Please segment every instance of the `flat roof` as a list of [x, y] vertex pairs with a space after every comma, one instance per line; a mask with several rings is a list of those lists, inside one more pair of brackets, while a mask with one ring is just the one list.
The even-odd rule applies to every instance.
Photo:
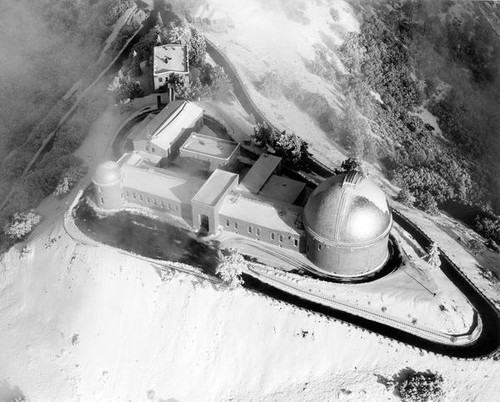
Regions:
[[235, 179], [237, 183], [238, 176], [237, 174], [218, 169], [216, 169], [205, 183], [196, 194], [193, 199], [194, 201], [212, 206], [214, 206], [227, 191]]
[[275, 175], [272, 175], [260, 191], [259, 194], [263, 196], [263, 197], [276, 199], [284, 202], [291, 203], [295, 202], [295, 201], [304, 189], [306, 185], [305, 183], [291, 179], [287, 177]]
[[123, 187], [158, 197], [189, 204], [192, 198], [203, 185], [203, 180], [195, 178], [191, 178], [187, 180], [171, 175], [165, 172], [160, 172], [159, 169], [135, 166], [135, 165], [124, 164], [121, 168], [123, 176]]
[[259, 158], [250, 169], [240, 184], [245, 187], [252, 193], [258, 193], [265, 183], [274, 172], [278, 166], [282, 158], [272, 155], [268, 154], [261, 154]]
[[175, 44], [167, 44], [160, 46], [155, 46], [153, 52], [154, 56], [154, 60], [153, 64], [154, 74], [159, 74], [173, 72], [187, 73], [189, 70], [187, 59], [187, 48], [185, 45]]
[[170, 103], [151, 122], [151, 123], [144, 128], [153, 134], [149, 138], [149, 142], [154, 145], [164, 149], [169, 149], [171, 145], [187, 127], [192, 126], [195, 121], [203, 117], [203, 109], [193, 103], [186, 101], [175, 101]]
[[291, 205], [283, 205], [266, 202], [258, 199], [246, 196], [240, 193], [234, 193], [232, 192], [226, 195], [219, 211], [219, 214], [227, 217], [246, 222], [252, 225], [293, 234], [300, 235], [300, 233], [296, 227], [295, 223], [303, 208]]
[[199, 133], [193, 132], [182, 146], [181, 149], [222, 159], [228, 159], [239, 146], [236, 142], [223, 139]]

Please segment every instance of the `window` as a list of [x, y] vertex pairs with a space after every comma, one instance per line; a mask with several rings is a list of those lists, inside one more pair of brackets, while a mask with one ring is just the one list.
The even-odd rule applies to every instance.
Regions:
[[270, 234], [270, 239], [273, 240], [275, 239], [275, 235], [272, 231]]
[[322, 245], [320, 244], [318, 244], [318, 250], [321, 251], [322, 247]]
[[237, 229], [238, 227], [238, 222], [235, 221], [234, 224], [234, 228]]
[[226, 219], [226, 226], [229, 227], [230, 225], [230, 220], [228, 219]]
[[159, 82], [163, 82], [163, 78], [161, 77], [159, 77], [158, 80]]
[[101, 204], [105, 203], [104, 202], [104, 201], [103, 197], [100, 197]]
[[282, 237], [284, 236], [280, 234], [279, 237], [279, 241], [282, 242], [283, 242], [284, 237]]
[[298, 247], [298, 240], [296, 237], [294, 240], [294, 246], [297, 247]]
[[257, 228], [256, 231], [256, 233], [259, 237], [260, 233], [260, 228]]
[[141, 193], [139, 196], [139, 197], [141, 201], [143, 201], [143, 197]]
[[150, 197], [148, 195], [147, 198], [147, 203], [151, 203]]
[[133, 198], [136, 199], [137, 197], [135, 192], [133, 192]]
[[151, 148], [151, 149], [154, 154], [156, 152], [154, 147]]
[[247, 229], [248, 233], [252, 233], [252, 227], [250, 226], [249, 225]]
[[165, 208], [165, 203], [162, 199], [161, 203], [161, 207], [164, 208]]

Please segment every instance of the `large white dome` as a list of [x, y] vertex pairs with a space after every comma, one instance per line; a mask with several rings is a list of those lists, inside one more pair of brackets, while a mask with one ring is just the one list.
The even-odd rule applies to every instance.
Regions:
[[350, 172], [331, 177], [324, 181], [311, 195], [304, 210], [303, 218], [307, 236], [307, 247], [306, 251], [310, 260], [323, 270], [333, 275], [344, 276], [361, 276], [380, 268], [388, 258], [388, 237], [392, 224], [392, 216], [384, 192], [374, 183], [359, 172]]

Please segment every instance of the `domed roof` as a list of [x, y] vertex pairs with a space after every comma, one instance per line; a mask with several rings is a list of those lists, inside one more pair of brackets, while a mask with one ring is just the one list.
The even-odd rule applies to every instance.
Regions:
[[93, 181], [98, 184], [103, 185], [109, 184], [113, 184], [117, 182], [121, 179], [121, 175], [120, 166], [115, 162], [111, 161], [107, 161], [100, 164], [97, 168], [93, 176]]
[[322, 238], [329, 243], [348, 245], [360, 245], [369, 243], [386, 234], [392, 225], [392, 218], [384, 192], [374, 183], [359, 172], [351, 172], [330, 177], [318, 186], [309, 199], [304, 210], [304, 222], [307, 230]]

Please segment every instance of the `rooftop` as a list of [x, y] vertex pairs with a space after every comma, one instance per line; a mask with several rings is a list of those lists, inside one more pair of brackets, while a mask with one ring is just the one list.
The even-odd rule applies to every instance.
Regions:
[[227, 191], [230, 186], [234, 181], [238, 182], [238, 176], [237, 174], [218, 169], [217, 168], [205, 183], [196, 194], [193, 199], [193, 201], [209, 205], [214, 206]]
[[278, 200], [289, 203], [293, 203], [299, 196], [304, 189], [306, 185], [305, 183], [291, 179], [287, 177], [275, 175], [272, 175], [263, 187], [259, 193], [261, 196]]
[[199, 133], [192, 133], [190, 136], [182, 146], [180, 150], [185, 150], [201, 154], [203, 154], [223, 159], [228, 159], [235, 151], [239, 145], [235, 142], [211, 136]]
[[185, 101], [173, 101], [166, 106], [145, 128], [151, 135], [149, 140], [152, 144], [167, 150], [183, 131], [187, 127], [192, 126], [194, 121], [203, 117], [203, 110], [193, 103]]
[[159, 74], [171, 72], [178, 72], [187, 73], [189, 70], [187, 59], [187, 46], [176, 44], [166, 44], [168, 45], [156, 46], [154, 48], [154, 61], [153, 66], [154, 70], [154, 74]]
[[162, 172], [158, 169], [138, 166], [127, 164], [123, 164], [121, 169], [123, 174], [123, 185], [125, 188], [134, 189], [141, 192], [183, 203], [190, 203], [192, 198], [203, 185], [203, 180], [194, 177], [187, 180]]
[[261, 154], [258, 160], [254, 164], [243, 179], [241, 184], [246, 188], [252, 193], [258, 193], [263, 186], [276, 169], [281, 161], [281, 158], [273, 155], [267, 154]]
[[219, 213], [221, 215], [244, 221], [250, 224], [279, 231], [300, 235], [300, 233], [296, 226], [296, 222], [302, 210], [302, 208], [291, 205], [282, 205], [266, 202], [238, 193], [230, 193], [225, 198], [221, 206]]

